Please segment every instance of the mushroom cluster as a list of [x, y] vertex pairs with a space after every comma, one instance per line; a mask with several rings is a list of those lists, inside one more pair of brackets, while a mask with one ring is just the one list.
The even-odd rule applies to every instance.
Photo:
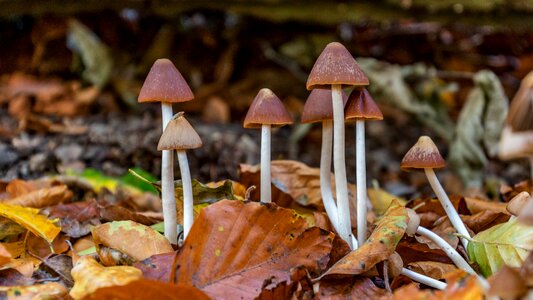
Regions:
[[[367, 240], [367, 201], [365, 147], [365, 120], [383, 120], [383, 115], [366, 88], [370, 84], [368, 79], [348, 50], [341, 43], [333, 42], [326, 46], [311, 70], [306, 86], [310, 93], [301, 116], [301, 123], [322, 123], [322, 140], [320, 166], [320, 187], [322, 199], [328, 217], [338, 235], [354, 250]], [[155, 62], [146, 79], [139, 96], [139, 102], [160, 101], [162, 105], [163, 133], [157, 148], [162, 151], [162, 197], [166, 237], [173, 243], [177, 243], [177, 225], [174, 193], [173, 160], [172, 152], [176, 150], [183, 185], [184, 237], [186, 237], [193, 223], [193, 194], [186, 150], [202, 147], [202, 141], [182, 112], [173, 116], [172, 103], [192, 100], [194, 96], [181, 74], [168, 59], [160, 59]], [[260, 203], [272, 203], [271, 188], [271, 128], [292, 124], [292, 119], [279, 98], [270, 89], [262, 88], [251, 103], [243, 124], [245, 128], [261, 128]], [[452, 224], [459, 234], [465, 249], [470, 237], [469, 233], [436, 176], [433, 169], [445, 167], [445, 162], [435, 145], [429, 137], [423, 135], [407, 153], [401, 163], [402, 169], [423, 169], [429, 182]], [[345, 124], [347, 120], [355, 120], [356, 162], [357, 238], [353, 237], [345, 158]], [[457, 266], [469, 273], [475, 273], [471, 266], [445, 241], [433, 232], [420, 226], [417, 214], [409, 209], [408, 235], [421, 235], [435, 242]], [[389, 259], [394, 273], [400, 273], [436, 288], [443, 289], [446, 284], [404, 268], [398, 255]], [[332, 159], [336, 192], [332, 192], [331, 171]]]

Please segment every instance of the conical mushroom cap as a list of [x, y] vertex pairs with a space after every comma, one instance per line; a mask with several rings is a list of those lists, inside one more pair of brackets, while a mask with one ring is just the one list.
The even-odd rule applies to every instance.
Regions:
[[369, 93], [365, 88], [360, 89], [354, 89], [350, 95], [347, 103], [345, 109], [345, 119], [354, 119], [377, 120], [383, 120], [383, 115], [381, 111]]
[[[320, 122], [326, 120], [333, 120], [332, 95], [330, 88], [321, 88], [314, 88], [309, 95], [305, 103], [301, 117], [301, 123], [311, 123]], [[348, 97], [344, 91], [342, 91], [343, 104], [345, 105], [347, 101]]]
[[445, 166], [445, 162], [431, 138], [427, 136], [421, 136], [417, 142], [406, 154], [402, 160], [400, 165], [402, 169], [406, 169], [407, 170], [412, 169], [435, 168], [441, 168]]
[[355, 60], [345, 47], [341, 44], [337, 42], [332, 42], [327, 45], [316, 61], [309, 75], [306, 86], [309, 91], [319, 86], [337, 84], [353, 86], [365, 86], [369, 84], [368, 79]]
[[293, 123], [292, 119], [279, 98], [268, 88], [262, 88], [259, 92], [251, 104], [244, 121], [244, 128], [256, 128], [260, 127], [264, 124], [269, 124], [278, 127]]
[[157, 149], [160, 150], [181, 150], [194, 149], [198, 148], [202, 146], [202, 142], [199, 136], [188, 121], [185, 118], [183, 112], [180, 112], [173, 117], [164, 130], [162, 135], [159, 141]]
[[194, 98], [192, 91], [183, 77], [171, 61], [167, 59], [158, 59], [151, 68], [143, 84], [138, 98], [138, 102], [169, 102], [171, 103], [188, 101]]
[[514, 132], [523, 131], [528, 131], [533, 130], [533, 72], [530, 72], [522, 81], [520, 87], [512, 101], [509, 110], [506, 122], [509, 124]]

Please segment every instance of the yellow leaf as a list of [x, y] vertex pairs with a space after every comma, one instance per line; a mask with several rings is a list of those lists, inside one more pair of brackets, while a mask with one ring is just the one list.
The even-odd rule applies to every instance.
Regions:
[[76, 265], [72, 268], [71, 273], [75, 283], [70, 292], [70, 296], [75, 299], [80, 299], [92, 293], [98, 289], [104, 287], [121, 285], [125, 285], [132, 281], [143, 278], [142, 271], [136, 268], [128, 266], [121, 266], [105, 267], [100, 264], [93, 258], [89, 256], [83, 256], [77, 261]]
[[43, 215], [39, 214], [39, 210], [37, 209], [24, 207], [16, 205], [12, 205], [0, 203], [0, 215], [5, 217], [19, 224], [36, 235], [41, 237], [51, 244], [54, 239], [59, 233], [61, 229], [59, 226], [55, 225], [54, 221], [48, 219]]
[[33, 299], [65, 299], [68, 292], [66, 288], [62, 285], [58, 283], [52, 282], [48, 282], [48, 283], [32, 285], [30, 286], [10, 286], [0, 287], [0, 291], [6, 292], [7, 299], [20, 300]]

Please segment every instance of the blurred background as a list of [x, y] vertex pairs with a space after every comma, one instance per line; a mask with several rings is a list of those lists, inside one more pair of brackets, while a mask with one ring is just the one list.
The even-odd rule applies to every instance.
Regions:
[[[304, 84], [313, 63], [327, 43], [338, 40], [347, 47], [370, 79], [370, 91], [383, 112], [385, 120], [367, 124], [367, 164], [369, 184], [378, 185], [394, 194], [409, 197], [431, 194], [423, 173], [401, 171], [398, 163], [420, 135], [432, 136], [449, 165], [438, 173], [449, 192], [499, 198], [502, 184], [512, 185], [530, 177], [528, 160], [499, 161], [497, 147], [509, 104], [524, 77], [533, 69], [533, 0], [435, 1], [428, 0], [336, 1], [156, 1], [128, 0], [110, 1], [0, 0], [0, 176], [2, 180], [38, 178], [44, 175], [96, 169], [106, 175], [119, 176], [134, 166], [160, 177], [160, 153], [155, 149], [161, 133], [160, 104], [137, 104], [137, 94], [153, 62], [162, 56], [171, 59], [189, 83], [195, 95], [195, 100], [174, 106], [175, 113], [183, 110], [204, 141], [204, 147], [188, 153], [193, 177], [205, 182], [228, 178], [237, 180], [239, 163], [259, 164], [259, 130], [242, 129], [242, 122], [250, 103], [261, 88], [268, 87], [280, 97], [294, 118], [296, 124], [282, 128], [273, 133], [272, 159], [295, 159], [318, 168], [320, 156], [321, 126], [299, 124], [299, 117], [308, 94]], [[348, 124], [346, 133], [348, 181], [355, 182], [355, 135], [353, 125]]]

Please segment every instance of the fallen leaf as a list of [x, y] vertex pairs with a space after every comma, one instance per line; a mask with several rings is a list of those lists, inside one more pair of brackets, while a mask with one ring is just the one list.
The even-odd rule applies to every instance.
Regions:
[[153, 255], [162, 253], [173, 252], [173, 248], [165, 237], [156, 231], [149, 227], [132, 221], [116, 221], [107, 223], [94, 227], [91, 231], [97, 248], [102, 245], [115, 249], [137, 260], [143, 260]]
[[70, 19], [68, 22], [67, 45], [75, 54], [79, 55], [84, 66], [84, 70], [82, 73], [83, 78], [99, 88], [103, 88], [107, 83], [113, 70], [113, 61], [109, 50], [105, 44], [87, 27], [80, 22], [74, 19]]
[[163, 282], [174, 282], [177, 252], [169, 252], [167, 253], [157, 254], [143, 260], [134, 263], [133, 266], [141, 270], [145, 279], [155, 280]]
[[22, 286], [0, 287], [0, 291], [5, 292], [6, 298], [9, 299], [16, 299], [20, 300], [27, 299], [64, 299], [67, 297], [68, 293], [67, 289], [62, 285], [58, 283], [52, 282], [46, 283], [26, 286]]
[[508, 214], [506, 207], [507, 203], [491, 201], [484, 199], [479, 199], [475, 198], [465, 197], [465, 201], [468, 208], [471, 213], [474, 214], [484, 211], [491, 211], [495, 213], [504, 213]]
[[528, 289], [524, 281], [526, 281], [521, 277], [518, 269], [509, 267], [504, 265], [503, 267], [491, 276], [488, 280], [490, 287], [488, 294], [492, 296], [497, 296], [503, 299], [521, 299]]
[[494, 226], [508, 221], [511, 216], [507, 213], [498, 212], [490, 210], [485, 210], [476, 213], [473, 215], [465, 215], [461, 216], [462, 221], [464, 222], [468, 229], [470, 229], [476, 233], [486, 230]]
[[11, 199], [4, 200], [3, 203], [7, 204], [16, 205], [27, 207], [39, 208], [56, 205], [56, 204], [66, 202], [72, 199], [73, 195], [66, 185], [60, 185], [47, 188], [38, 189]]
[[376, 227], [365, 243], [357, 249], [352, 251], [336, 263], [320, 277], [334, 275], [355, 275], [363, 273], [369, 270], [378, 263], [386, 259], [394, 253], [397, 245], [404, 234], [407, 226], [407, 209], [394, 200], [393, 203], [386, 212], [382, 218], [377, 222]]
[[36, 235], [42, 237], [50, 244], [62, 229], [56, 225], [54, 221], [48, 219], [44, 216], [40, 214], [38, 209], [24, 207], [0, 203], [0, 215], [10, 219], [16, 222]]
[[31, 285], [35, 283], [34, 279], [30, 277], [30, 278], [23, 275], [21, 273], [14, 269], [3, 269], [5, 270], [0, 270], [0, 286], [4, 287], [13, 286], [24, 286]]
[[174, 284], [164, 283], [157, 281], [142, 279], [133, 281], [125, 285], [119, 286], [104, 287], [98, 289], [92, 293], [85, 296], [81, 299], [88, 300], [112, 299], [117, 300], [137, 300], [154, 299], [163, 300], [184, 299], [209, 300], [210, 298], [200, 290], [192, 286], [179, 284]]
[[430, 261], [418, 261], [407, 264], [407, 268], [418, 273], [431, 277], [438, 280], [445, 278], [444, 275], [457, 269], [453, 264], [442, 263], [438, 262]]
[[36, 277], [42, 281], [49, 280], [57, 281], [59, 275], [59, 281], [64, 285], [69, 288], [73, 287], [74, 282], [72, 277], [71, 272], [73, 265], [71, 256], [63, 254], [58, 255], [52, 255], [43, 259], [43, 263], [39, 265], [39, 269], [34, 272], [34, 277]]
[[3, 240], [10, 237], [16, 236], [24, 232], [27, 229], [25, 229], [17, 223], [7, 218], [1, 217], [0, 215], [0, 240]]
[[437, 300], [438, 298], [429, 290], [424, 290], [420, 289], [416, 283], [412, 283], [401, 287], [395, 290], [393, 294], [390, 298], [392, 300], [403, 300], [407, 299], [412, 300]]
[[359, 277], [354, 277], [347, 280], [321, 280], [318, 291], [314, 298], [315, 299], [328, 299], [333, 300], [354, 299], [358, 299], [362, 300], [367, 299], [378, 299], [382, 297], [386, 297], [389, 293], [384, 289], [378, 288], [369, 278]]
[[132, 281], [134, 281], [142, 278], [142, 272], [136, 268], [128, 266], [121, 266], [105, 267], [101, 265], [93, 258], [89, 256], [84, 256], [79, 258], [74, 267], [72, 268], [71, 273], [75, 283], [69, 294], [74, 299], [80, 299], [94, 292], [99, 288], [120, 285], [125, 285]]
[[312, 274], [318, 274], [327, 266], [333, 238], [333, 234], [315, 227], [307, 229], [307, 223], [292, 210], [282, 208], [272, 204], [223, 200], [203, 209], [194, 224], [177, 258], [176, 279], [178, 283], [196, 286], [211, 297], [224, 298], [231, 294], [233, 298], [252, 299], [258, 296], [265, 282], [281, 282], [289, 280], [291, 267], [304, 266]]
[[464, 271], [460, 269], [458, 269], [450, 273], [446, 274], [445, 278], [447, 283], [447, 288], [441, 291], [436, 291], [435, 294], [439, 299], [454, 300], [480, 300], [484, 299], [484, 294], [483, 289], [480, 284], [477, 276], [469, 274]]
[[68, 236], [76, 238], [89, 234], [91, 226], [100, 225], [100, 211], [98, 205], [94, 199], [87, 201], [56, 205], [45, 209], [42, 212], [53, 218], [60, 218], [61, 230]]
[[470, 259], [477, 263], [480, 267], [482, 274], [487, 277], [496, 272], [505, 264], [511, 267], [520, 267], [527, 256], [529, 251], [533, 250], [533, 226], [529, 226], [518, 223], [516, 218], [509, 221], [492, 227], [475, 235], [468, 244], [467, 251]]

